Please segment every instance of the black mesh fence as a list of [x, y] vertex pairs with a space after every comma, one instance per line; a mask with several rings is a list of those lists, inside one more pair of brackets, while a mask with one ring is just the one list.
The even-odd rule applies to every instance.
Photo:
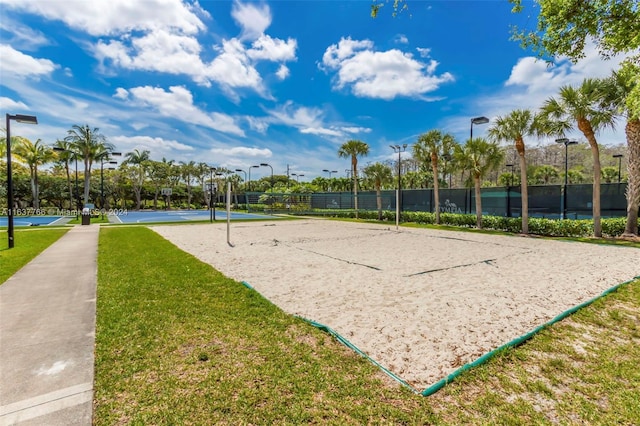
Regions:
[[[244, 197], [239, 197], [240, 204], [246, 201], [250, 211], [305, 213], [320, 214], [334, 210], [352, 210], [356, 208], [353, 192], [327, 192], [308, 194], [283, 194], [249, 193]], [[552, 218], [561, 218], [565, 198], [567, 218], [579, 219], [592, 217], [592, 184], [567, 185], [566, 198], [562, 185], [528, 186], [529, 217]], [[488, 215], [511, 217], [520, 217], [522, 209], [521, 188], [517, 187], [499, 187], [481, 188], [481, 204], [483, 214]], [[440, 212], [475, 214], [475, 192], [473, 188], [445, 189], [440, 190]], [[601, 184], [601, 217], [626, 217], [626, 183]], [[435, 204], [433, 189], [412, 189], [401, 191], [401, 207], [403, 211], [420, 211], [433, 212]], [[373, 211], [378, 209], [378, 197], [374, 191], [358, 192], [358, 209]], [[396, 211], [396, 191], [381, 191], [380, 195], [381, 209]]]

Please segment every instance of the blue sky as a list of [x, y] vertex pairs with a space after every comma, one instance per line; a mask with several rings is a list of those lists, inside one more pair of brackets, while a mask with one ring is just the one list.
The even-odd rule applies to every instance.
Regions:
[[[302, 181], [328, 175], [322, 169], [338, 170], [343, 177], [350, 162], [336, 157], [339, 146], [351, 138], [368, 142], [371, 152], [361, 163], [397, 158], [388, 145], [416, 142], [418, 135], [436, 127], [454, 134], [461, 143], [468, 137], [470, 117], [482, 115], [492, 118], [518, 108], [537, 108], [563, 84], [579, 84], [585, 77], [606, 77], [621, 59], [601, 62], [593, 45], [587, 45], [586, 58], [576, 65], [559, 57], [553, 67], [537, 60], [510, 38], [510, 25], [534, 29], [537, 11], [528, 3], [528, 13], [512, 14], [508, 0], [444, 1], [408, 1], [408, 10], [392, 18], [390, 2], [382, 8], [377, 19], [371, 19], [369, 1], [275, 1], [271, 2], [146, 0], [87, 1], [83, 0], [0, 0], [0, 112], [38, 115], [39, 126], [12, 124], [12, 133], [51, 143], [64, 137], [73, 124], [96, 126], [120, 152], [148, 149], [155, 160], [195, 161], [235, 169], [266, 162], [272, 165], [275, 174], [296, 173], [305, 175]], [[603, 133], [598, 141], [604, 144], [624, 143], [623, 123], [618, 131]], [[474, 126], [474, 136], [482, 136], [488, 126]], [[253, 169], [252, 178], [268, 174], [269, 169]], [[528, 144], [550, 143], [532, 140]]]

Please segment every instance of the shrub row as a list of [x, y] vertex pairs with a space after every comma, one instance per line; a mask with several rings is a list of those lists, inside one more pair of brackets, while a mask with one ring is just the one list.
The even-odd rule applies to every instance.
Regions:
[[[529, 218], [529, 234], [559, 237], [588, 237], [594, 235], [593, 220], [565, 220], [534, 218]], [[521, 218], [514, 218], [494, 216], [482, 216], [483, 229], [501, 231], [513, 233], [520, 233], [522, 229]], [[472, 214], [441, 213], [440, 218], [441, 225], [469, 228], [476, 228], [476, 216]], [[624, 231], [627, 218], [606, 218], [601, 220], [603, 236], [612, 237], [620, 236]], [[406, 211], [401, 213], [401, 222], [405, 222], [421, 224], [435, 224], [435, 214], [430, 212], [420, 212]], [[355, 218], [355, 211], [340, 210], [328, 211], [316, 212], [326, 216], [345, 218]], [[359, 211], [358, 218], [366, 220], [378, 220], [378, 211]], [[382, 211], [382, 221], [395, 222], [395, 211]]]

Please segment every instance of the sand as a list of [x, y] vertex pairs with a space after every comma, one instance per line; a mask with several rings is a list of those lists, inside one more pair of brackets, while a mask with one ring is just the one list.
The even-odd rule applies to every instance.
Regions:
[[640, 275], [640, 249], [558, 241], [530, 237], [489, 235], [471, 232], [441, 231], [369, 224], [310, 219], [309, 220], [232, 223], [228, 246], [226, 223], [174, 226], [153, 226], [154, 230], [177, 246], [230, 277], [245, 282], [285, 311], [328, 326], [346, 338], [370, 357], [417, 389], [422, 390], [484, 354], [534, 329], [574, 306], [600, 295], [603, 291]]

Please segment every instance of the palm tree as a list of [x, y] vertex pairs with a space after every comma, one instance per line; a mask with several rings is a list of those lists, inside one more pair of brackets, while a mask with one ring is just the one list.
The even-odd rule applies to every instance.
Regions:
[[180, 161], [180, 168], [181, 176], [184, 180], [186, 184], [187, 192], [187, 208], [189, 211], [191, 207], [192, 193], [192, 187], [191, 183], [193, 178], [197, 173], [195, 161], [191, 161], [187, 162]]
[[536, 167], [533, 176], [537, 184], [550, 185], [552, 181], [556, 181], [560, 176], [560, 174], [556, 168], [552, 166], [548, 165], [543, 165]]
[[382, 205], [381, 188], [392, 181], [392, 171], [390, 167], [381, 163], [375, 163], [367, 166], [363, 171], [368, 180], [372, 182], [376, 192], [376, 196], [378, 213], [378, 220], [382, 220]]
[[602, 237], [600, 188], [601, 178], [601, 169], [598, 143], [595, 135], [598, 131], [607, 127], [613, 128], [615, 123], [615, 114], [613, 108], [604, 106], [606, 87], [603, 80], [593, 79], [585, 79], [579, 87], [565, 86], [561, 87], [558, 98], [550, 98], [543, 104], [541, 113], [544, 119], [553, 125], [554, 129], [547, 129], [548, 133], [562, 134], [574, 129], [574, 122], [582, 133], [590, 144], [594, 164], [593, 169], [594, 174], [593, 187], [593, 206], [594, 236]]
[[368, 155], [369, 151], [369, 145], [359, 140], [349, 140], [340, 147], [338, 151], [338, 156], [341, 158], [351, 158], [351, 170], [353, 181], [354, 203], [356, 220], [358, 217], [358, 202], [357, 191], [358, 187], [357, 168], [358, 157]]
[[91, 128], [87, 125], [81, 126], [77, 125], [73, 125], [71, 129], [67, 131], [68, 136], [64, 139], [71, 144], [72, 150], [76, 152], [78, 158], [82, 158], [84, 162], [84, 184], [83, 205], [88, 204], [90, 185], [91, 169], [94, 162], [98, 161], [107, 154], [113, 151], [113, 145], [107, 142], [102, 134], [100, 134], [98, 128]]
[[519, 159], [521, 196], [521, 205], [522, 233], [528, 234], [528, 194], [527, 167], [524, 138], [539, 133], [538, 128], [538, 121], [535, 115], [529, 110], [523, 110], [517, 109], [505, 116], [498, 116], [488, 131], [489, 138], [496, 142], [514, 142]]
[[489, 142], [482, 138], [475, 138], [470, 140], [463, 146], [457, 148], [455, 155], [456, 160], [464, 170], [469, 170], [473, 179], [475, 188], [475, 197], [477, 224], [477, 228], [482, 228], [481, 180], [486, 173], [499, 167], [504, 158], [504, 153], [495, 142]]
[[38, 166], [52, 161], [55, 157], [53, 150], [46, 145], [39, 139], [34, 143], [27, 139], [20, 137], [14, 151], [17, 157], [27, 164], [30, 172], [30, 177], [33, 205], [34, 209], [39, 209], [39, 196], [38, 173]]
[[66, 176], [69, 195], [69, 208], [72, 209], [74, 208], [73, 198], [73, 194], [70, 171], [70, 163], [76, 159], [75, 153], [72, 150], [71, 144], [69, 142], [62, 140], [57, 140], [53, 145], [56, 151], [57, 162], [62, 164], [64, 168]]
[[122, 165], [126, 165], [130, 164], [134, 166], [135, 170], [135, 176], [132, 180], [132, 187], [136, 200], [136, 210], [139, 210], [141, 206], [141, 193], [145, 178], [147, 166], [150, 159], [150, 150], [145, 150], [141, 151], [137, 149], [133, 151], [125, 154], [125, 159]]
[[627, 61], [618, 72], [614, 72], [612, 76], [605, 81], [606, 87], [606, 103], [627, 119], [625, 130], [627, 141], [627, 187], [626, 191], [627, 207], [627, 219], [623, 236], [638, 236], [638, 210], [640, 206], [640, 106], [637, 102], [640, 97], [640, 66]]
[[438, 130], [432, 130], [419, 136], [417, 143], [413, 147], [413, 157], [424, 164], [430, 163], [432, 171], [434, 177], [433, 181], [435, 208], [436, 224], [440, 224], [440, 212], [439, 189], [438, 167], [440, 159], [444, 158], [445, 150], [445, 145], [447, 151], [451, 151], [452, 147], [457, 144], [453, 136], [449, 134], [443, 134]]

